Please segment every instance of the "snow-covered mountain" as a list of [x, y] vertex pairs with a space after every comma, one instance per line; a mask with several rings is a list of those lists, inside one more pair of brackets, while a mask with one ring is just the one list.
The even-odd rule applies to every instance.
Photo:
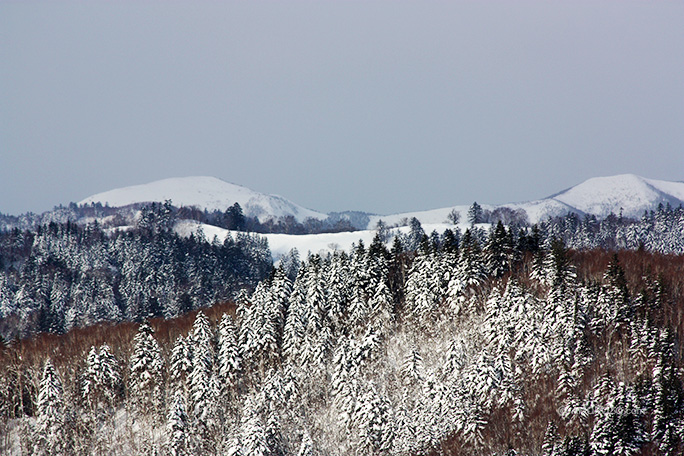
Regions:
[[[602, 219], [611, 213], [618, 214], [622, 211], [624, 217], [638, 218], [647, 210], [654, 210], [660, 203], [665, 204], [670, 203], [674, 208], [684, 203], [684, 182], [674, 182], [649, 179], [631, 174], [592, 178], [582, 183], [543, 199], [517, 203], [511, 203], [498, 206], [482, 205], [483, 209], [492, 211], [499, 207], [525, 210], [530, 222], [535, 223], [550, 217], [565, 215], [569, 212], [594, 215]], [[416, 217], [422, 223], [444, 223], [452, 210], [459, 211], [462, 223], [467, 220], [468, 205], [459, 205], [433, 210], [371, 217], [369, 227], [373, 227], [381, 219], [390, 225], [397, 223], [406, 218]]]
[[544, 201], [556, 201], [565, 204], [579, 212], [604, 217], [611, 213], [618, 214], [621, 210], [624, 216], [636, 218], [640, 217], [645, 210], [655, 209], [660, 203], [665, 204], [669, 203], [675, 207], [684, 203], [684, 182], [673, 182], [650, 179], [631, 174], [625, 174], [616, 176], [592, 178], [578, 185], [546, 198]]
[[171, 201], [176, 206], [193, 206], [210, 211], [218, 210], [223, 211], [236, 202], [240, 204], [245, 215], [258, 218], [262, 222], [269, 219], [291, 215], [298, 221], [303, 221], [307, 218], [325, 219], [327, 215], [300, 206], [280, 196], [263, 194], [242, 186], [226, 182], [214, 177], [183, 177], [166, 179], [144, 184], [116, 189], [94, 195], [82, 200], [78, 204], [86, 204], [98, 202], [114, 207], [119, 207], [137, 203]]

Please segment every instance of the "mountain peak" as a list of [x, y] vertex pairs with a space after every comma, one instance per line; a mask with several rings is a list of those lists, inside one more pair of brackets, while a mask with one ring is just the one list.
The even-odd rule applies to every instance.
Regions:
[[617, 214], [621, 212], [627, 217], [640, 217], [644, 211], [656, 207], [659, 203], [677, 205], [681, 203], [682, 196], [684, 196], [684, 183], [661, 181], [646, 178], [633, 174], [623, 174], [612, 176], [591, 178], [571, 188], [546, 198], [561, 202], [576, 209], [580, 212], [604, 217], [611, 213]]
[[326, 214], [307, 209], [277, 195], [269, 195], [257, 192], [246, 187], [224, 181], [218, 178], [209, 176], [189, 176], [163, 179], [145, 184], [130, 186], [112, 190], [94, 195], [83, 200], [78, 204], [88, 204], [98, 202], [115, 207], [119, 207], [137, 203], [170, 201], [177, 206], [193, 206], [210, 211], [218, 210], [223, 211], [236, 202], [242, 206], [245, 215], [257, 217], [261, 222], [272, 218], [291, 215], [300, 222], [308, 218], [327, 218]]

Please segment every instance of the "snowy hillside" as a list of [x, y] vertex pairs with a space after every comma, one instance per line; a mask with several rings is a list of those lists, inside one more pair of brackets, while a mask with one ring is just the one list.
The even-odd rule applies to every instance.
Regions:
[[[619, 214], [621, 209], [625, 217], [639, 218], [647, 210], [655, 210], [659, 203], [665, 204], [670, 203], [674, 208], [684, 203], [684, 182], [674, 182], [648, 179], [631, 174], [592, 178], [578, 185], [543, 199], [525, 202], [505, 204], [500, 206], [482, 205], [483, 209], [492, 211], [498, 207], [507, 207], [513, 209], [523, 209], [527, 214], [530, 223], [536, 223], [549, 217], [560, 216], [573, 212], [580, 214], [592, 214], [602, 219], [611, 213]], [[455, 206], [433, 210], [371, 217], [369, 228], [373, 228], [379, 219], [390, 225], [415, 216], [422, 223], [444, 223], [450, 211], [455, 208], [460, 214], [462, 223], [467, 221], [468, 206]]]
[[211, 211], [216, 210], [223, 211], [236, 202], [242, 207], [245, 215], [258, 218], [261, 222], [276, 217], [291, 215], [298, 221], [303, 221], [308, 217], [322, 219], [328, 215], [307, 209], [279, 196], [260, 193], [239, 185], [229, 183], [214, 177], [185, 177], [183, 178], [170, 178], [149, 183], [112, 190], [94, 195], [83, 200], [78, 204], [87, 204], [97, 202], [114, 207], [124, 206], [135, 203], [172, 201], [175, 206], [194, 206]]
[[671, 182], [648, 179], [631, 174], [606, 177], [592, 178], [576, 186], [552, 196], [546, 199], [561, 202], [575, 208], [577, 211], [604, 217], [611, 213], [618, 214], [622, 209], [623, 215], [629, 217], [638, 218], [647, 210], [655, 209], [659, 203], [669, 203], [675, 207], [684, 202], [684, 182]]
[[[274, 261], [277, 261], [288, 252], [295, 247], [304, 259], [309, 252], [313, 254], [331, 252], [336, 250], [349, 251], [354, 244], [358, 244], [360, 240], [369, 246], [376, 234], [376, 230], [362, 230], [361, 231], [334, 233], [327, 233], [304, 235], [274, 234], [262, 234], [258, 235], [267, 239]], [[176, 223], [174, 230], [178, 234], [184, 236], [197, 233], [200, 228], [205, 238], [209, 241], [213, 241], [215, 237], [222, 243], [228, 234], [237, 234], [222, 228], [187, 220]], [[429, 234], [434, 230], [441, 234], [448, 228], [453, 228], [453, 225], [436, 223], [422, 225], [425, 232]], [[409, 232], [409, 227], [401, 227], [396, 231], [405, 233]], [[461, 226], [462, 230], [468, 226]]]
[[[466, 222], [469, 206], [465, 205], [455, 206], [424, 211], [420, 211], [380, 216], [381, 215], [374, 215], [370, 217], [368, 228], [371, 229], [376, 228], [377, 222], [381, 220], [389, 226], [405, 224], [407, 220], [415, 217], [423, 224], [449, 224], [447, 220], [450, 212], [454, 210], [460, 213], [460, 222]], [[482, 205], [483, 209], [492, 210], [496, 206]]]

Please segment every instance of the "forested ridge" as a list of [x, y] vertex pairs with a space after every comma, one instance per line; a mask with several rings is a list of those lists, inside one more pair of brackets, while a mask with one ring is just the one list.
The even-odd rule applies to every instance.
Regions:
[[0, 334], [6, 341], [42, 332], [62, 333], [71, 329], [103, 322], [138, 321], [153, 317], [175, 317], [194, 309], [234, 298], [242, 288], [252, 289], [268, 274], [272, 261], [267, 242], [255, 234], [241, 233], [226, 238], [224, 242], [210, 242], [201, 236], [181, 237], [172, 231], [174, 220], [167, 206], [155, 206], [144, 211], [135, 225], [126, 230], [107, 231], [96, 222], [85, 225], [52, 222], [32, 230], [14, 229], [0, 233]]
[[240, 454], [245, 455], [382, 454], [676, 455], [684, 452], [684, 399], [682, 359], [684, 320], [684, 256], [646, 251], [643, 242], [637, 250], [569, 249], [562, 236], [547, 236], [548, 228], [506, 229], [501, 223], [487, 232], [479, 228], [420, 237], [419, 225], [407, 235], [394, 237], [389, 250], [380, 233], [368, 248], [360, 243], [352, 251], [308, 256], [293, 281], [281, 267], [276, 269], [251, 292], [242, 292], [232, 303], [177, 318], [73, 330], [64, 336], [46, 335], [12, 344], [2, 350], [2, 452], [13, 454]]

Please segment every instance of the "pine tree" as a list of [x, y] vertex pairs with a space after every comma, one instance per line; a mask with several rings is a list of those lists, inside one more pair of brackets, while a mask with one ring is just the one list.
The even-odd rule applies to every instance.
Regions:
[[349, 265], [348, 257], [345, 253], [334, 252], [329, 259], [329, 264], [324, 273], [324, 278], [327, 288], [326, 298], [328, 302], [328, 317], [332, 326], [333, 334], [338, 335], [342, 333], [346, 328], [347, 324], [347, 310], [350, 290], [348, 284], [349, 275], [348, 271]]
[[421, 383], [424, 379], [424, 366], [422, 358], [419, 352], [414, 348], [405, 358], [401, 368], [401, 370], [405, 377], [408, 383]]
[[190, 339], [179, 335], [174, 342], [171, 352], [169, 363], [169, 380], [171, 391], [182, 392], [187, 397], [189, 389], [188, 380], [192, 371], [192, 345]]
[[242, 416], [240, 429], [242, 454], [253, 456], [270, 456], [270, 451], [268, 445], [265, 427], [261, 418], [258, 412], [257, 405], [254, 397], [249, 396], [245, 402]]
[[144, 415], [151, 413], [158, 415], [163, 408], [164, 386], [163, 380], [164, 364], [159, 344], [154, 337], [152, 328], [146, 323], [142, 323], [134, 339], [134, 348], [130, 362], [129, 387], [131, 399], [138, 413]]
[[193, 352], [192, 369], [189, 380], [190, 392], [190, 408], [195, 438], [195, 451], [206, 452], [209, 444], [209, 439], [213, 434], [216, 423], [216, 407], [214, 383], [214, 364], [215, 358], [214, 337], [212, 329], [206, 315], [200, 311], [196, 316], [192, 331]]
[[438, 307], [442, 300], [445, 286], [443, 279], [443, 273], [439, 259], [436, 254], [422, 252], [415, 258], [407, 279], [405, 289], [406, 298], [405, 303], [406, 319], [421, 330], [427, 330], [432, 327], [438, 313]]
[[37, 406], [37, 421], [35, 445], [37, 455], [53, 456], [66, 455], [70, 453], [65, 433], [65, 408], [62, 385], [58, 375], [49, 359], [45, 363], [39, 391]]
[[645, 436], [635, 398], [633, 389], [622, 384], [609, 393], [606, 405], [602, 408], [594, 425], [590, 440], [592, 451], [597, 455], [615, 455], [628, 456], [637, 454], [641, 447], [645, 442]]
[[486, 276], [485, 266], [483, 261], [482, 254], [478, 240], [470, 230], [466, 230], [461, 241], [460, 256], [456, 269], [451, 276], [448, 286], [447, 293], [450, 305], [456, 313], [460, 313], [463, 309], [468, 299], [476, 288], [485, 280]]
[[168, 414], [167, 421], [168, 448], [171, 456], [185, 456], [189, 454], [187, 447], [188, 437], [188, 418], [185, 409], [183, 394], [180, 392], [176, 392], [170, 409]]
[[304, 342], [304, 334], [306, 329], [308, 312], [306, 306], [306, 300], [308, 276], [308, 265], [304, 264], [300, 269], [296, 279], [293, 285], [293, 289], [288, 301], [288, 307], [283, 334], [283, 352], [287, 360], [298, 363], [300, 362], [300, 351]]
[[313, 456], [314, 454], [313, 446], [313, 442], [308, 432], [304, 432], [302, 436], [302, 440], [297, 453], [297, 456]]
[[559, 290], [565, 290], [565, 287], [574, 280], [576, 276], [574, 268], [571, 263], [569, 253], [564, 243], [561, 239], [553, 238], [550, 245], [550, 250], [546, 256], [544, 265], [546, 282], [552, 286]]
[[489, 273], [495, 277], [500, 277], [510, 269], [510, 263], [512, 259], [512, 247], [510, 243], [508, 235], [501, 221], [499, 221], [494, 229], [491, 230], [488, 243], [485, 250], [485, 256], [486, 266]]
[[82, 395], [91, 409], [97, 412], [104, 408], [113, 406], [119, 391], [121, 379], [118, 362], [112, 354], [109, 345], [105, 344], [100, 347], [99, 352], [93, 345], [87, 358], [86, 367], [83, 377], [83, 382]]
[[239, 378], [242, 367], [242, 361], [237, 339], [237, 330], [232, 318], [229, 314], [224, 314], [219, 324], [218, 333], [218, 349], [217, 358], [218, 368], [217, 375], [224, 394], [235, 394]]
[[556, 456], [556, 448], [558, 445], [558, 441], [559, 437], [557, 433], [557, 428], [554, 422], [549, 422], [546, 429], [541, 448], [541, 456]]
[[425, 236], [425, 233], [418, 219], [413, 216], [409, 221], [409, 227], [410, 229], [404, 245], [405, 248], [410, 251], [414, 251], [418, 249], [422, 240]]
[[483, 210], [481, 206], [475, 201], [471, 206], [468, 211], [468, 222], [472, 225], [484, 222], [483, 217]]
[[356, 436], [357, 454], [389, 454], [392, 448], [395, 431], [389, 404], [386, 399], [382, 397], [372, 388], [360, 397], [353, 416], [353, 424], [356, 431]]

